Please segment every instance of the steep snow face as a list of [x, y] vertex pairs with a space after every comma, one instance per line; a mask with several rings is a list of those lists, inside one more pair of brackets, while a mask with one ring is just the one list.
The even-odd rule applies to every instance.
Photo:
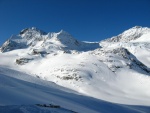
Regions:
[[145, 34], [144, 34], [140, 37], [135, 40], [131, 41], [133, 42], [137, 42], [146, 43], [150, 43], [150, 32], [149, 32]]
[[0, 49], [1, 52], [5, 52], [10, 51], [16, 49], [26, 48], [27, 46], [27, 40], [23, 39], [19, 36], [12, 35], [10, 39], [9, 39], [4, 43]]
[[75, 39], [68, 33], [62, 30], [59, 32], [54, 34], [54, 38], [59, 41], [61, 42], [59, 43], [63, 43], [62, 44], [67, 46], [70, 47], [75, 45], [78, 46], [80, 45], [80, 42], [79, 42]]
[[10, 51], [15, 49], [19, 49], [26, 48], [30, 46], [34, 46], [37, 42], [43, 40], [43, 36], [45, 33], [41, 31], [36, 28], [32, 27], [33, 28], [28, 28], [21, 31], [19, 35], [13, 35], [3, 44], [1, 48], [1, 52], [5, 52]]

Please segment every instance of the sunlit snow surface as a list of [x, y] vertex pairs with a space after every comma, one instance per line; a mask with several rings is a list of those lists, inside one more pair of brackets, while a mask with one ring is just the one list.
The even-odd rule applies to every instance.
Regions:
[[[137, 113], [148, 112], [150, 109], [148, 106], [133, 106], [117, 104], [111, 103], [94, 98], [83, 95], [74, 91], [63, 88], [51, 82], [49, 82], [36, 78], [24, 73], [5, 68], [0, 67], [0, 97], [1, 95], [0, 102], [0, 112], [3, 113], [33, 113], [49, 113], [53, 112], [62, 113], [72, 113], [76, 112], [81, 113], [111, 113], [121, 112], [126, 113], [126, 112], [131, 113]], [[42, 107], [36, 106], [37, 103], [44, 104], [51, 104], [58, 105], [61, 107], [59, 108], [52, 108]]]
[[[1, 61], [0, 62], [0, 113], [6, 112], [7, 113], [20, 112], [27, 113], [25, 112], [33, 113], [48, 112], [69, 113], [73, 112], [86, 113], [121, 113], [119, 112], [128, 113], [128, 112], [135, 113], [149, 113], [150, 109], [150, 92], [149, 88], [150, 84], [150, 44], [149, 40], [150, 36], [149, 32], [150, 32], [149, 28], [134, 27], [117, 36], [99, 43], [82, 42], [78, 41], [65, 31], [61, 31], [58, 33], [49, 33], [47, 34], [35, 28], [23, 30], [20, 35], [14, 36], [2, 46], [0, 56]], [[36, 104], [50, 104], [59, 105], [60, 108], [37, 107]]]

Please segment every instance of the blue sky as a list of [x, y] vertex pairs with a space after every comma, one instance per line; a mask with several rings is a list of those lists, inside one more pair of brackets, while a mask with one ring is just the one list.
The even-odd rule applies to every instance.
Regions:
[[98, 41], [117, 35], [125, 30], [137, 25], [145, 27], [150, 27], [150, 0], [0, 0], [0, 45], [13, 34], [18, 34], [22, 29], [34, 26], [46, 32], [57, 32], [63, 29], [71, 34], [77, 39], [81, 41]]

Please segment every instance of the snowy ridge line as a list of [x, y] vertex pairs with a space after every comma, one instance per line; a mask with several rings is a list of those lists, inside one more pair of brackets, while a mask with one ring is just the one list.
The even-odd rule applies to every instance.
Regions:
[[130, 42], [130, 41], [138, 39], [140, 37], [145, 34], [150, 33], [150, 28], [138, 26], [134, 26], [136, 27], [130, 28], [130, 29], [125, 31], [117, 36], [113, 36], [112, 38], [107, 39], [101, 42], [108, 42], [112, 43], [121, 42]]
[[62, 30], [60, 32], [56, 33], [46, 33], [34, 27], [30, 28], [28, 28], [21, 31], [19, 35], [14, 35], [3, 44], [1, 48], [1, 52], [5, 52], [17, 49], [28, 48], [35, 48], [46, 49], [50, 51], [51, 49], [54, 50], [54, 49], [59, 50], [74, 50], [83, 51], [92, 50], [96, 48], [100, 47], [98, 42], [93, 43], [83, 42], [77, 41], [73, 36], [66, 32]]

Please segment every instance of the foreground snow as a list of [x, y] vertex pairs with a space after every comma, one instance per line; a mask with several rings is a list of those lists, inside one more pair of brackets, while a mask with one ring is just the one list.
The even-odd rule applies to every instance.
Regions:
[[[1, 90], [0, 94], [1, 98], [0, 105], [0, 112], [11, 113], [17, 112], [21, 112], [26, 113], [26, 112], [31, 113], [38, 113], [43, 112], [47, 113], [49, 112], [68, 113], [72, 113], [76, 112], [81, 113], [101, 113], [99, 112], [106, 113], [110, 113], [122, 112], [127, 113], [125, 112], [132, 113], [137, 113], [148, 112], [150, 109], [149, 107], [137, 106], [130, 106], [118, 104], [115, 104], [104, 101], [90, 97], [81, 94], [65, 88], [63, 88], [51, 82], [47, 82], [42, 80], [23, 73], [6, 68], [4, 68], [0, 67], [0, 90]], [[59, 108], [41, 107], [36, 105], [37, 104], [49, 104], [58, 105], [61, 107]]]

